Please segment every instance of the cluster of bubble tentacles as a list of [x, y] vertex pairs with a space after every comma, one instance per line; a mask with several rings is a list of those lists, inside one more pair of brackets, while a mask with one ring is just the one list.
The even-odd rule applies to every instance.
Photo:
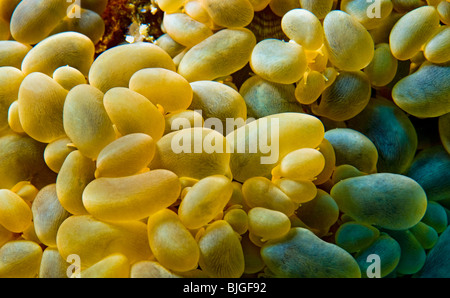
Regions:
[[[109, 1], [82, 0], [71, 3], [64, 0], [0, 0], [0, 277], [325, 277], [450, 277], [450, 231], [448, 227], [450, 208], [450, 2], [446, 0], [385, 0], [372, 2], [363, 0], [167, 0], [149, 1], [150, 12], [163, 11], [162, 36], [148, 43], [145, 28], [134, 27], [136, 35], [96, 56], [95, 45], [102, 40], [105, 28], [102, 16]], [[244, 120], [225, 133], [228, 119]], [[195, 144], [210, 144], [198, 151]], [[265, 162], [273, 153], [277, 158], [272, 162]]]

